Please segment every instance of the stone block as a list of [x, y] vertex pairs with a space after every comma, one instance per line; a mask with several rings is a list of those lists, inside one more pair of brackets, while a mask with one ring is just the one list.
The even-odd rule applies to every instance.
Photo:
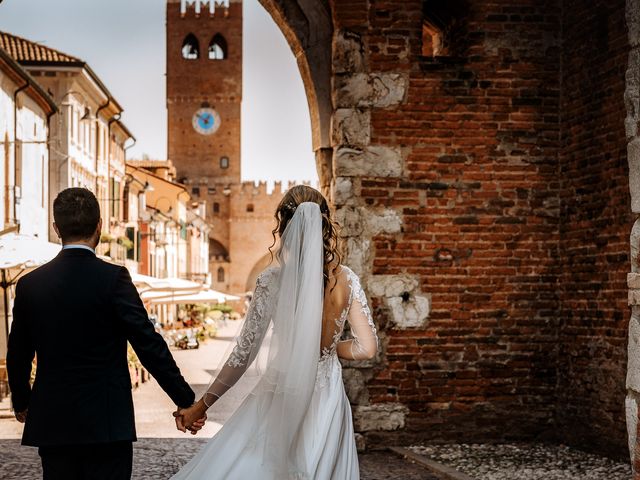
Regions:
[[406, 76], [396, 73], [358, 73], [351, 75], [341, 75], [334, 78], [334, 103], [338, 108], [365, 107], [376, 107], [383, 108], [400, 104], [405, 98], [408, 82]]
[[628, 331], [628, 354], [627, 367], [626, 388], [640, 393], [640, 310], [638, 307], [634, 307], [629, 324]]
[[359, 277], [363, 278], [368, 270], [369, 260], [370, 262], [370, 254], [371, 242], [368, 238], [353, 236], [346, 239], [345, 245], [346, 255], [345, 253], [344, 263], [350, 267]]
[[332, 117], [332, 146], [345, 145], [354, 146], [364, 146], [370, 144], [370, 137], [371, 123], [370, 112], [357, 109], [344, 108], [337, 109]]
[[629, 392], [625, 399], [625, 411], [628, 439], [628, 445], [631, 464], [634, 465], [635, 449], [637, 436], [638, 418], [638, 395], [634, 392]]
[[348, 73], [364, 72], [366, 68], [365, 62], [364, 49], [360, 35], [347, 30], [340, 30], [334, 33], [332, 50], [333, 52], [333, 70], [335, 74]]
[[402, 328], [423, 327], [428, 319], [431, 305], [431, 301], [430, 296], [423, 294], [419, 289], [419, 282], [417, 278], [409, 275], [375, 275], [370, 277], [367, 285], [370, 295], [383, 298], [385, 304], [388, 308], [390, 312], [392, 321], [397, 327]]
[[628, 144], [627, 153], [628, 153], [629, 173], [629, 183], [631, 198], [631, 208], [633, 213], [640, 213], [640, 138], [636, 138]]
[[334, 172], [334, 176], [365, 176], [388, 177], [398, 177], [402, 176], [404, 162], [402, 154], [400, 149], [373, 145], [363, 148], [358, 148], [340, 147], [335, 149], [333, 162]]
[[361, 453], [365, 451], [366, 449], [366, 441], [364, 436], [356, 432], [355, 436], [355, 440], [357, 452]]
[[380, 297], [400, 297], [405, 292], [413, 292], [419, 287], [419, 281], [415, 276], [407, 275], [373, 275], [369, 278], [368, 285], [368, 289], [371, 296]]
[[331, 196], [333, 204], [338, 207], [341, 206], [346, 205], [355, 201], [355, 195], [353, 182], [351, 178], [345, 177], [334, 177], [333, 182], [333, 186]]
[[640, 46], [640, 0], [626, 0], [626, 19], [629, 42], [632, 47]]
[[402, 220], [398, 212], [392, 209], [370, 210], [363, 207], [345, 206], [336, 210], [336, 219], [342, 227], [342, 236], [347, 237], [358, 236], [364, 233], [370, 237], [384, 233], [391, 234], [401, 232]]
[[638, 271], [640, 249], [640, 219], [637, 219], [634, 223], [631, 231], [630, 238], [630, 245], [631, 267], [631, 272], [637, 273]]
[[416, 295], [411, 295], [407, 298], [403, 297], [395, 297], [387, 298], [386, 302], [390, 310], [391, 316], [391, 320], [400, 328], [423, 327], [428, 319], [430, 311], [431, 303], [430, 296]]
[[342, 374], [346, 393], [352, 405], [365, 405], [369, 403], [369, 395], [366, 386], [366, 380], [362, 370], [355, 368], [343, 368]]
[[626, 82], [624, 96], [626, 111], [625, 125], [626, 135], [628, 139], [635, 138], [638, 134], [638, 124], [640, 120], [640, 47], [636, 47], [629, 53], [626, 74]]
[[342, 236], [349, 237], [359, 236], [363, 233], [365, 226], [365, 220], [359, 207], [345, 206], [341, 208], [338, 208], [335, 213], [335, 217], [338, 223], [342, 228]]
[[391, 234], [400, 233], [402, 229], [402, 219], [398, 213], [398, 212], [392, 209], [385, 209], [377, 211], [365, 210], [366, 218], [366, 224], [367, 232], [372, 236], [384, 233], [387, 234]]
[[627, 284], [628, 288], [633, 289], [640, 289], [640, 274], [636, 273], [628, 273], [627, 276]]
[[406, 416], [409, 412], [407, 407], [398, 403], [383, 403], [364, 406], [356, 406], [353, 413], [355, 429], [359, 432], [374, 431], [391, 431], [404, 428]]

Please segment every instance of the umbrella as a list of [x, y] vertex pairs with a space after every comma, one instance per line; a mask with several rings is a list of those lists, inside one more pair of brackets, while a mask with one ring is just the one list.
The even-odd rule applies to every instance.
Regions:
[[240, 299], [240, 297], [226, 294], [213, 290], [210, 289], [193, 293], [177, 293], [169, 295], [154, 291], [152, 296], [147, 296], [143, 297], [152, 304], [190, 304], [213, 303], [225, 303], [228, 301], [235, 301]]

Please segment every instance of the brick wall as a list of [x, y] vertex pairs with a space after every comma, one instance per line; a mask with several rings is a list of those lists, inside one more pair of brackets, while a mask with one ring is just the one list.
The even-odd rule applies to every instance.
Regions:
[[628, 310], [626, 302], [626, 275], [629, 270], [629, 235], [633, 221], [630, 203], [624, 122], [624, 89], [628, 44], [623, 0], [607, 1], [566, 0], [563, 19], [564, 45], [562, 60], [563, 73], [561, 114], [562, 126], [562, 145], [560, 157], [561, 201], [560, 259], [563, 271], [559, 281], [562, 319], [557, 416], [559, 426], [568, 442], [624, 457], [627, 451], [624, 418], [625, 377]]
[[[332, 2], [336, 35], [334, 42], [334, 175], [334, 201], [347, 232], [348, 257], [366, 279], [383, 341], [383, 352], [378, 362], [344, 369], [357, 427], [364, 432], [370, 445], [389, 441], [541, 439], [559, 440], [618, 456], [626, 455], [623, 408], [627, 309], [625, 279], [628, 268], [628, 237], [631, 226], [624, 130], [624, 74], [628, 52], [623, 1], [428, 2], [432, 8], [451, 8], [456, 19], [446, 43], [444, 57], [422, 57], [422, 24], [425, 14], [422, 1], [384, 1], [342, 0]], [[419, 324], [403, 325], [395, 310], [399, 301], [415, 307], [418, 294], [430, 301], [428, 318]], [[379, 166], [396, 155], [402, 159], [401, 168]], [[380, 225], [380, 219], [398, 219], [399, 226]], [[411, 287], [395, 293], [390, 281]]]
[[558, 156], [559, 122], [560, 9], [557, 2], [472, 2], [463, 9], [464, 35], [454, 40], [453, 56], [434, 59], [421, 57], [422, 1], [411, 0], [398, 9], [395, 1], [371, 2], [366, 19], [358, 14], [364, 2], [335, 2], [337, 25], [364, 37], [368, 72], [392, 72], [409, 77], [406, 96], [400, 106], [371, 108], [371, 143], [401, 149], [404, 160], [404, 174], [401, 178], [361, 177], [353, 182], [368, 209], [391, 208], [402, 217], [401, 233], [375, 235], [371, 277], [407, 274], [419, 279], [421, 291], [431, 297], [431, 312], [424, 328], [395, 328], [385, 298], [373, 298], [376, 316], [386, 341], [383, 360], [367, 383], [370, 403], [402, 404], [410, 409], [405, 428], [396, 433], [368, 432], [368, 441], [373, 444], [391, 439], [472, 440], [527, 438], [549, 431], [552, 436], [555, 394], [559, 298], [557, 294], [559, 198]]

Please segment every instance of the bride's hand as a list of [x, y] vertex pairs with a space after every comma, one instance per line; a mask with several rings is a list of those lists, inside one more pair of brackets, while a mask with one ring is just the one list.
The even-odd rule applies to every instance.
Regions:
[[188, 429], [190, 430], [192, 434], [196, 434], [204, 425], [206, 420], [206, 412], [207, 408], [202, 399], [190, 407], [185, 409], [178, 409], [178, 411], [174, 412], [174, 417], [176, 417], [176, 422], [178, 429], [184, 432]]

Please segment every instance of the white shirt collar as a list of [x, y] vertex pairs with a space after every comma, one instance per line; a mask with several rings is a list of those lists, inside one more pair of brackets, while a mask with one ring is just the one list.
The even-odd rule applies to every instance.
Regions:
[[63, 246], [62, 250], [71, 249], [84, 249], [89, 251], [95, 254], [95, 250], [85, 245], [73, 244], [68, 244]]

